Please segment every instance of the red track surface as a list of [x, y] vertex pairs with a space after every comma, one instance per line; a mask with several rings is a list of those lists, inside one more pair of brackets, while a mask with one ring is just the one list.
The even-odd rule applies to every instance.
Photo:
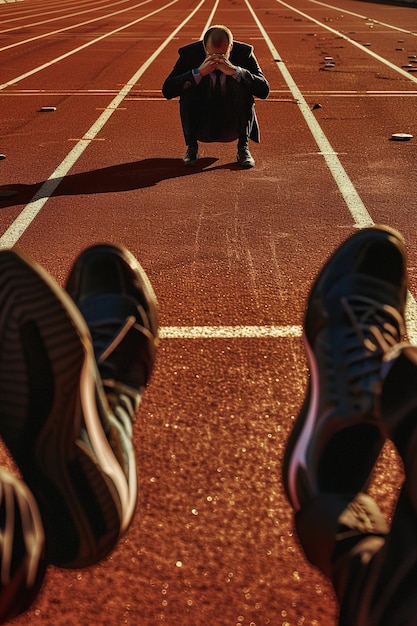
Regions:
[[[220, 0], [212, 21], [229, 24], [236, 39], [253, 42], [258, 60], [272, 86], [269, 100], [256, 103], [263, 143], [252, 148], [257, 168], [244, 172], [235, 166], [235, 145], [205, 144], [197, 168], [185, 169], [180, 160], [184, 150], [176, 101], [165, 102], [159, 88], [175, 62], [177, 47], [200, 37], [213, 9], [214, 0], [207, 0], [169, 42], [168, 38], [198, 5], [197, 0], [179, 0], [151, 15], [169, 1], [24, 0], [0, 5], [1, 152], [8, 157], [0, 163], [1, 188], [18, 190], [18, 195], [0, 204], [0, 246], [17, 244], [43, 264], [62, 285], [75, 254], [100, 239], [123, 243], [140, 258], [159, 296], [161, 323], [164, 331], [156, 371], [139, 413], [135, 433], [141, 494], [134, 523], [111, 557], [93, 568], [76, 572], [50, 569], [38, 600], [15, 624], [106, 624], [206, 626], [332, 626], [338, 613], [330, 585], [306, 562], [293, 535], [292, 518], [279, 478], [285, 441], [302, 401], [307, 378], [306, 362], [299, 333], [288, 327], [301, 324], [307, 289], [326, 256], [359, 224], [384, 222], [401, 229], [409, 245], [411, 293], [416, 293], [415, 195], [417, 138], [406, 143], [388, 141], [394, 132], [417, 133], [416, 112], [417, 74], [395, 71], [417, 53], [416, 9], [350, 0], [330, 0], [326, 5], [310, 0], [255, 0], [250, 4], [270, 42], [269, 46], [245, 0]], [[402, 473], [391, 448], [387, 447], [372, 489], [389, 515]], [[335, 176], [345, 171], [343, 196], [303, 115], [316, 120], [336, 155]], [[90, 128], [140, 68], [144, 70], [100, 131], [90, 134]], [[223, 338], [184, 338], [184, 326], [230, 327]], [[43, 200], [38, 215], [16, 236], [15, 220], [38, 204], [32, 199], [40, 189]], [[55, 171], [88, 134], [82, 149], [58, 187]], [[304, 105], [294, 97], [279, 69], [285, 66], [305, 100]], [[289, 337], [261, 337], [272, 325], [289, 331]], [[260, 327], [252, 338], [236, 337], [239, 326]], [[362, 201], [370, 217], [352, 216]], [[333, 56], [336, 67], [324, 69], [324, 57]], [[86, 47], [52, 64], [53, 60], [81, 46]], [[173, 327], [181, 327], [176, 338], [167, 338]], [[118, 29], [123, 29], [88, 46], [95, 39]], [[55, 112], [38, 112], [44, 106], [55, 106]]]

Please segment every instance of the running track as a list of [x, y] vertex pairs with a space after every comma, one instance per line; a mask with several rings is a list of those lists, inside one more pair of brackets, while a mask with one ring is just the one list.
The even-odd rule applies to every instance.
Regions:
[[[401, 229], [408, 243], [410, 280], [409, 333], [412, 339], [417, 290], [415, 228], [416, 141], [390, 142], [391, 133], [417, 133], [416, 115], [417, 75], [404, 65], [417, 66], [409, 57], [417, 54], [416, 8], [347, 0], [144, 0], [24, 0], [0, 4], [0, 74], [1, 136], [0, 189], [18, 192], [0, 203], [0, 247], [17, 245], [40, 261], [62, 285], [76, 253], [100, 239], [123, 243], [139, 257], [159, 296], [162, 339], [156, 371], [137, 418], [135, 433], [141, 491], [135, 522], [112, 556], [92, 569], [76, 571], [50, 569], [38, 601], [15, 624], [233, 626], [334, 626], [338, 614], [330, 585], [306, 563], [294, 536], [291, 517], [280, 482], [281, 461], [286, 438], [302, 401], [308, 373], [300, 335], [305, 298], [312, 280], [326, 256], [355, 228], [383, 222]], [[203, 144], [198, 167], [189, 170], [179, 160], [184, 150], [176, 101], [165, 102], [159, 88], [175, 62], [177, 47], [197, 38], [214, 21], [228, 24], [237, 39], [253, 42], [258, 60], [272, 86], [269, 100], [256, 103], [263, 143], [252, 146], [257, 168], [243, 172], [235, 166], [235, 145]], [[394, 451], [387, 445], [371, 489], [389, 515], [402, 477]], [[335, 67], [325, 68], [327, 56], [334, 57]], [[3, 450], [3, 463], [12, 464]]]

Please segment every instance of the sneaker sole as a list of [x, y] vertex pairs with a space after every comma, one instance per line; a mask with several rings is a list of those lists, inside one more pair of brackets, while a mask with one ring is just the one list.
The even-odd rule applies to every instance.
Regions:
[[[111, 450], [101, 426], [97, 408], [97, 385], [95, 363], [88, 328], [72, 301], [43, 269], [20, 252], [10, 251], [0, 252], [0, 432], [38, 502], [46, 529], [48, 562], [65, 567], [81, 567], [96, 562], [114, 547], [120, 532], [122, 507], [119, 501], [129, 497], [125, 477]], [[34, 385], [44, 385], [43, 372], [50, 385], [41, 391], [41, 398], [35, 397]], [[79, 438], [82, 421], [87, 432], [92, 450]], [[36, 371], [38, 358], [41, 372]], [[30, 350], [33, 341], [36, 351]]]

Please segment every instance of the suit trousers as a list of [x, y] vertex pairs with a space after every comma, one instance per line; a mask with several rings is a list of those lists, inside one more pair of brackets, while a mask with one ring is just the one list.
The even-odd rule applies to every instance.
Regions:
[[215, 94], [210, 85], [210, 76], [205, 76], [198, 85], [191, 85], [185, 89], [180, 98], [180, 114], [185, 141], [187, 145], [191, 145], [197, 141], [208, 142], [229, 142], [238, 139], [248, 139], [251, 133], [255, 118], [254, 105], [254, 98], [247, 85], [242, 81], [238, 82], [233, 77], [227, 76], [225, 81], [224, 92], [220, 100], [216, 100]]

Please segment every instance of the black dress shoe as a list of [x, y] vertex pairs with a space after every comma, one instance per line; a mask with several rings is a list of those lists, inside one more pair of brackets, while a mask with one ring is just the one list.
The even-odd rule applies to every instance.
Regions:
[[197, 147], [193, 146], [188, 146], [185, 154], [183, 158], [184, 165], [189, 166], [194, 166], [196, 163], [198, 159], [198, 151]]
[[240, 165], [245, 168], [251, 168], [255, 166], [255, 161], [250, 152], [247, 143], [242, 145], [238, 145], [237, 160]]

